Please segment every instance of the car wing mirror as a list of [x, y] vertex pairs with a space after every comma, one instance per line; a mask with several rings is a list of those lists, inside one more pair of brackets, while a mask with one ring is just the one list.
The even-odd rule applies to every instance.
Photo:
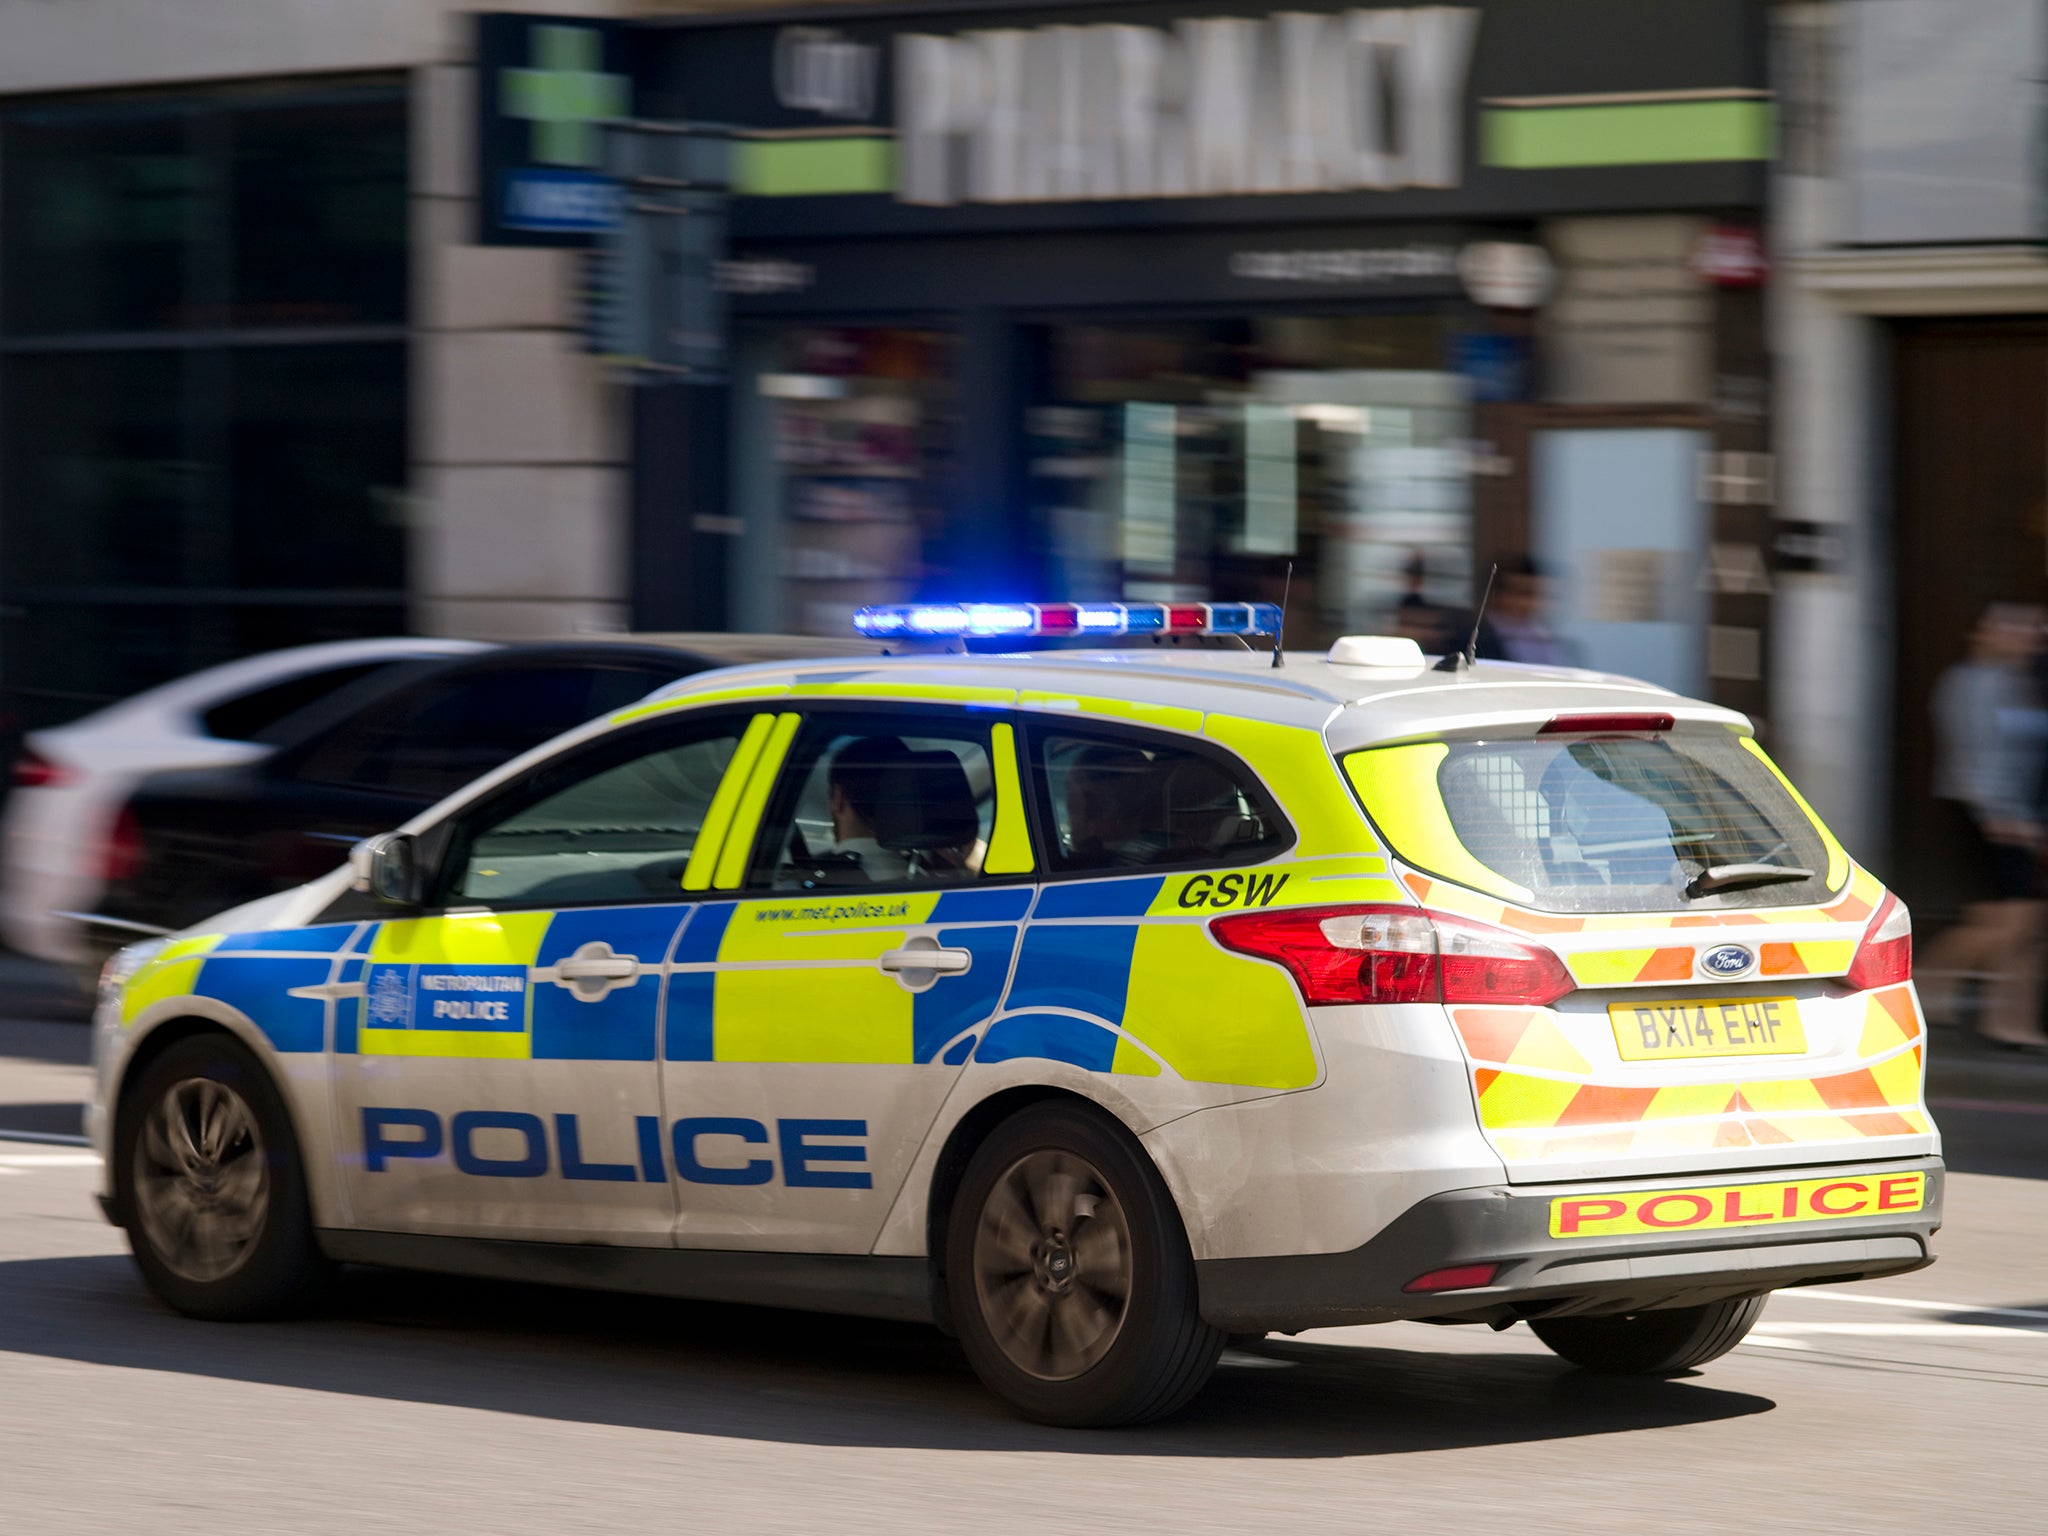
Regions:
[[349, 862], [353, 877], [353, 887], [380, 900], [406, 906], [418, 906], [422, 897], [417, 840], [409, 833], [391, 832], [376, 835], [356, 843], [350, 850]]

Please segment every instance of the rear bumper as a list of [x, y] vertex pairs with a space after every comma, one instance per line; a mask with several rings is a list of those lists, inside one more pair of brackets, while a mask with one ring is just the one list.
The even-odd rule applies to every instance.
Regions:
[[[1700, 1176], [1464, 1189], [1433, 1196], [1411, 1207], [1369, 1242], [1348, 1252], [1197, 1261], [1202, 1316], [1213, 1325], [1233, 1332], [1278, 1331], [1413, 1319], [1502, 1323], [1529, 1317], [1684, 1306], [1794, 1285], [1855, 1280], [1910, 1271], [1932, 1263], [1931, 1236], [1940, 1226], [1944, 1167], [1938, 1156]], [[1823, 1180], [1874, 1186], [1882, 1179], [1915, 1174], [1925, 1177], [1924, 1203], [1911, 1212], [1562, 1239], [1551, 1235], [1552, 1201]], [[1434, 1270], [1487, 1263], [1500, 1266], [1490, 1285], [1414, 1295], [1402, 1286]]]

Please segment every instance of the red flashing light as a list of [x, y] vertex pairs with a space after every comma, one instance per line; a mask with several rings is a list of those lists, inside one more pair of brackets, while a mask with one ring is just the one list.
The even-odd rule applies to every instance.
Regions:
[[71, 782], [76, 777], [72, 770], [26, 747], [15, 761], [13, 769], [13, 784], [18, 788], [60, 787]]
[[1555, 716], [1539, 728], [1538, 735], [1565, 734], [1637, 734], [1667, 732], [1674, 728], [1674, 717], [1667, 713], [1632, 713], [1572, 714]]
[[1079, 608], [1072, 604], [1040, 604], [1037, 609], [1039, 630], [1043, 633], [1073, 633], [1079, 630]]
[[1889, 892], [1865, 933], [1845, 977], [1846, 984], [1859, 991], [1900, 984], [1912, 979], [1912, 944], [1910, 911]]
[[1215, 919], [1210, 926], [1219, 944], [1287, 967], [1310, 1006], [1373, 1003], [1444, 1003], [1548, 1006], [1577, 986], [1556, 953], [1502, 930], [1453, 916], [1397, 906], [1361, 905], [1241, 913]]
[[1168, 633], [1199, 633], [1207, 629], [1209, 619], [1206, 604], [1168, 604], [1166, 629]]
[[1500, 1269], [1500, 1265], [1488, 1263], [1453, 1266], [1431, 1271], [1417, 1277], [1403, 1286], [1405, 1293], [1431, 1293], [1484, 1287], [1491, 1284]]

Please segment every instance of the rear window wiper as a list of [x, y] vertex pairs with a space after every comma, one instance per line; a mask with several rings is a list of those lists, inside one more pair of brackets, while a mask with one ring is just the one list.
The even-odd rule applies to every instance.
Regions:
[[1696, 898], [1717, 892], [1793, 882], [1813, 878], [1815, 872], [1805, 868], [1758, 863], [1743, 863], [1713, 866], [1702, 870], [1690, 880], [1683, 890], [1687, 898]]

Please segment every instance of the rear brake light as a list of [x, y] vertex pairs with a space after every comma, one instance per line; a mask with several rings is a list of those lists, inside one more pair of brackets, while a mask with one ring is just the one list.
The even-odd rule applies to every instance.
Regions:
[[1239, 913], [1213, 920], [1212, 931], [1224, 947], [1287, 966], [1310, 1005], [1431, 1002], [1548, 1005], [1575, 989], [1575, 983], [1556, 954], [1542, 946], [1525, 943], [1506, 931], [1443, 914], [1390, 906], [1342, 906]]
[[1576, 714], [1555, 716], [1538, 729], [1538, 734], [1628, 734], [1668, 732], [1674, 728], [1674, 717], [1667, 713], [1632, 713]]
[[1846, 984], [1859, 991], [1904, 983], [1912, 978], [1912, 948], [1910, 911], [1896, 896], [1888, 893], [1865, 933], [1845, 977]]
[[1403, 1290], [1408, 1293], [1426, 1293], [1482, 1287], [1491, 1284], [1500, 1268], [1499, 1264], [1474, 1264], [1441, 1268], [1419, 1276], [1404, 1285]]
[[13, 784], [18, 788], [57, 787], [70, 782], [75, 776], [73, 771], [30, 749], [24, 749], [15, 762], [13, 769]]
[[138, 825], [132, 810], [124, 807], [117, 817], [102, 849], [102, 877], [107, 884], [121, 884], [133, 878], [141, 866], [142, 844]]

